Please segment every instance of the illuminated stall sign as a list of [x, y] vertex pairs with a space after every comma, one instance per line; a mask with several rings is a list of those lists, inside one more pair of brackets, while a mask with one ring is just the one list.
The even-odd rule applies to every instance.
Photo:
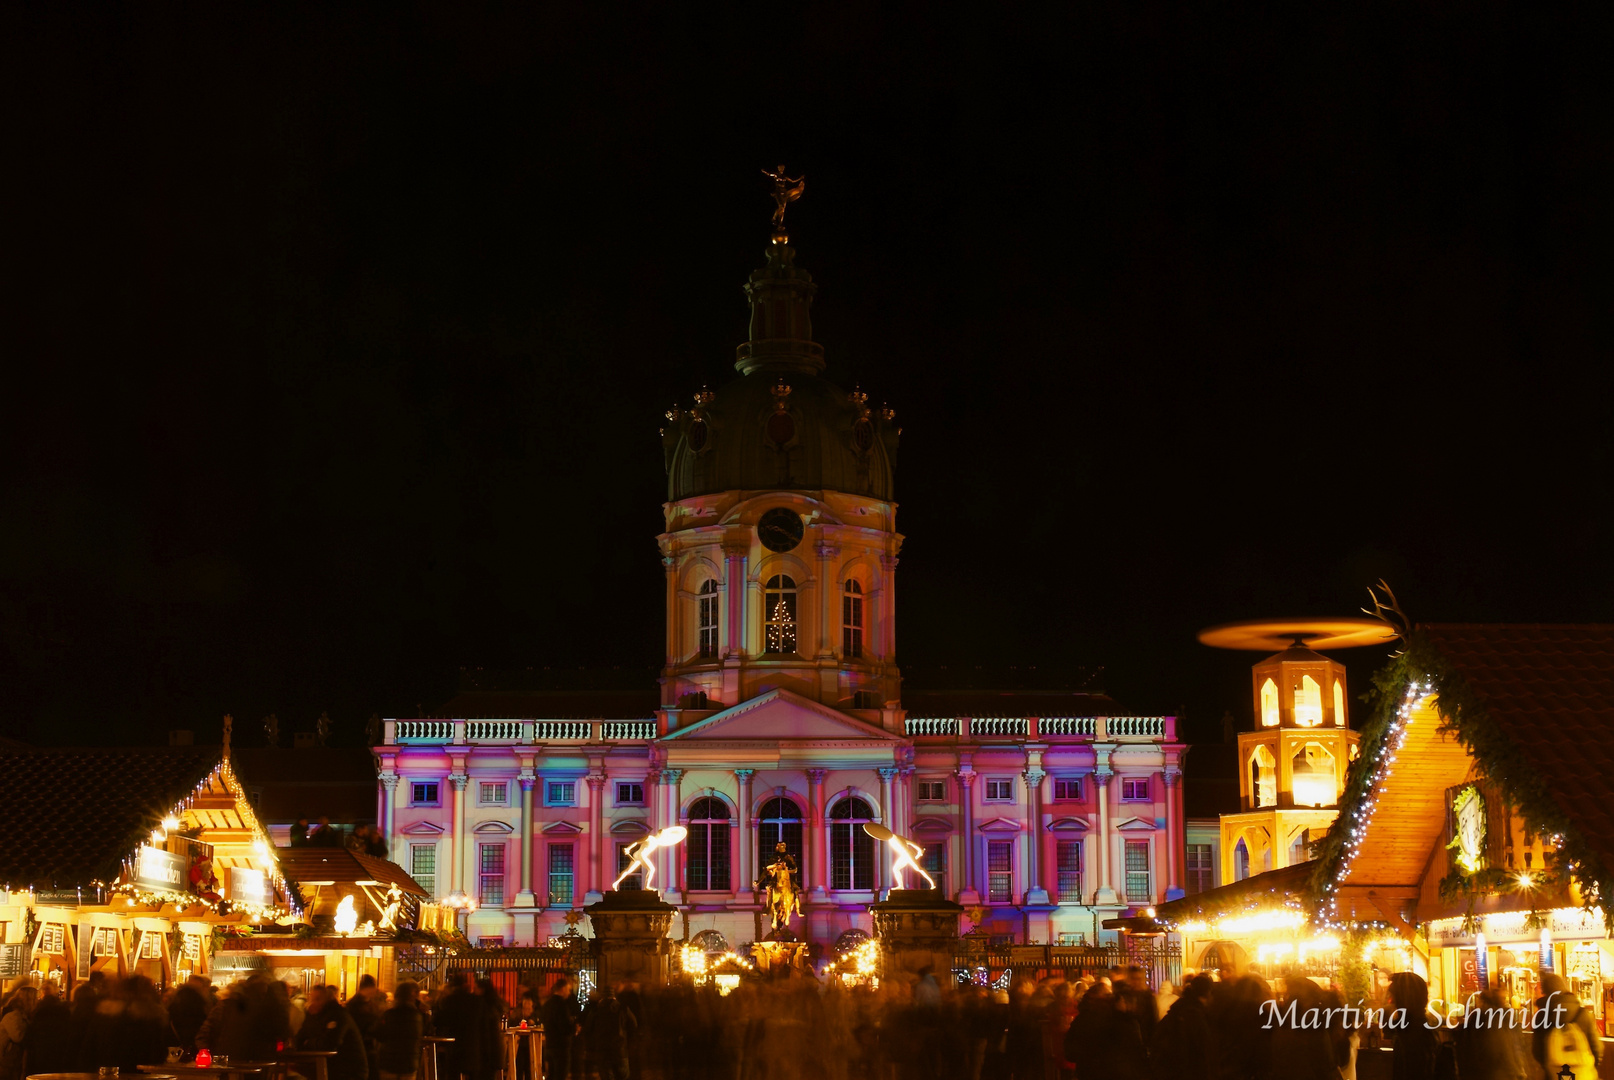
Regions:
[[183, 856], [144, 844], [138, 850], [133, 881], [136, 886], [172, 893], [183, 893], [188, 891], [188, 863]]
[[263, 871], [254, 869], [236, 867], [229, 870], [229, 896], [232, 901], [266, 907], [271, 906], [271, 898], [269, 892], [267, 878]]
[[0, 944], [0, 979], [11, 979], [23, 977], [31, 967], [31, 946], [25, 943]]
[[64, 954], [64, 943], [65, 935], [63, 926], [59, 924], [47, 924], [43, 929], [40, 941], [40, 951], [46, 955], [60, 956]]

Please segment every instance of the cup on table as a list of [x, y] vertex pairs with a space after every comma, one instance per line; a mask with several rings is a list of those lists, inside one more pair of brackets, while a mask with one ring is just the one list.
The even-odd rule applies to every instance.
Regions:
[[167, 1050], [167, 1063], [171, 1064], [175, 1064], [181, 1061], [183, 1054], [183, 1048], [178, 1046], [170, 1046]]

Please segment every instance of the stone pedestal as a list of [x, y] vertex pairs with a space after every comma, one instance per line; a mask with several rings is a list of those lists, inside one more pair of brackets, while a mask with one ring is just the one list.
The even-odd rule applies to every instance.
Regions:
[[926, 966], [931, 968], [939, 984], [946, 986], [953, 983], [952, 966], [960, 936], [959, 927], [962, 906], [946, 899], [940, 890], [892, 889], [887, 900], [870, 906], [876, 938], [880, 946], [882, 978], [917, 977]]
[[592, 950], [598, 965], [598, 983], [610, 987], [622, 981], [635, 981], [646, 989], [668, 985], [674, 946], [668, 935], [677, 908], [664, 902], [655, 890], [622, 890], [607, 893], [601, 901], [585, 908], [593, 930]]
[[783, 977], [805, 973], [807, 969], [808, 943], [796, 940], [788, 931], [776, 931], [763, 940], [753, 943], [750, 948], [753, 960], [759, 974], [770, 977]]

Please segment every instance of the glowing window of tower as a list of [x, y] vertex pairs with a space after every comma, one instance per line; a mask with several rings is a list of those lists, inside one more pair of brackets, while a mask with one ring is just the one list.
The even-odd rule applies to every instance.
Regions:
[[1347, 719], [1347, 714], [1344, 695], [1343, 682], [1337, 679], [1333, 683], [1334, 723], [1339, 726], [1345, 726]]
[[719, 644], [719, 601], [717, 581], [709, 579], [701, 584], [698, 597], [699, 655], [703, 658], [712, 658], [717, 656]]
[[1335, 774], [1335, 758], [1331, 752], [1318, 743], [1308, 743], [1295, 754], [1292, 763], [1292, 792], [1294, 805], [1298, 807], [1331, 807], [1337, 803], [1338, 789]]
[[1242, 838], [1237, 843], [1234, 853], [1234, 872], [1235, 880], [1241, 881], [1247, 879], [1250, 875], [1250, 855], [1246, 840]]
[[1295, 688], [1294, 699], [1294, 715], [1296, 725], [1306, 727], [1319, 726], [1322, 721], [1322, 702], [1321, 689], [1315, 680], [1308, 675], [1302, 677], [1300, 684]]
[[854, 580], [847, 580], [843, 600], [843, 658], [861, 658], [863, 651], [863, 639], [864, 599], [860, 583]]
[[1264, 683], [1261, 689], [1261, 720], [1262, 726], [1278, 726], [1280, 722], [1280, 714], [1277, 688], [1273, 680], [1269, 678]]
[[1250, 791], [1254, 807], [1259, 808], [1277, 805], [1276, 761], [1271, 751], [1265, 746], [1258, 746], [1250, 758]]
[[796, 606], [797, 602], [796, 584], [790, 576], [776, 575], [767, 581], [764, 592], [764, 650], [765, 654], [786, 655], [795, 653], [797, 644]]

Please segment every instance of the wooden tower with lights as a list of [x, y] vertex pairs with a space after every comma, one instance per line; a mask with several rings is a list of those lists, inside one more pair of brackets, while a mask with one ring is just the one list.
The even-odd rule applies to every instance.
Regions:
[[1253, 666], [1252, 681], [1255, 727], [1237, 736], [1241, 811], [1220, 817], [1222, 879], [1226, 883], [1311, 860], [1310, 844], [1327, 832], [1335, 820], [1349, 765], [1357, 757], [1359, 734], [1350, 727], [1345, 667], [1310, 647], [1338, 648], [1381, 643], [1387, 635], [1383, 624], [1373, 619], [1291, 619], [1254, 621], [1214, 627], [1199, 634], [1203, 643], [1223, 648], [1279, 650]]

